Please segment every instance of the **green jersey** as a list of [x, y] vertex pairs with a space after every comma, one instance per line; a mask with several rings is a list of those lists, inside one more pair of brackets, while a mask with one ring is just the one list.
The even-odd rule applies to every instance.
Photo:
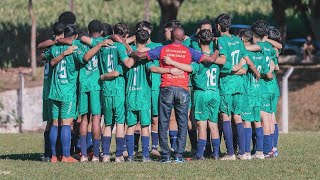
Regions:
[[44, 69], [44, 73], [43, 90], [43, 94], [42, 96], [43, 100], [47, 100], [49, 99], [49, 95], [51, 83], [52, 75], [52, 69], [53, 69], [50, 64], [51, 59], [50, 58], [50, 54], [48, 49], [45, 53], [45, 58], [44, 56], [45, 62]]
[[[161, 74], [151, 72], [150, 77], [152, 82], [151, 89], [154, 90], [159, 90], [159, 89], [161, 82]], [[153, 42], [151, 42], [146, 45], [146, 47], [147, 47], [151, 49], [153, 49], [157, 47], [162, 46], [162, 44]], [[159, 61], [155, 60], [156, 61], [151, 61], [153, 62], [149, 64], [149, 67], [154, 66], [155, 66], [159, 67], [160, 65]]]
[[[91, 91], [100, 90], [100, 86], [99, 81], [100, 75], [98, 67], [98, 59], [96, 54], [88, 63], [80, 65], [79, 78], [79, 93], [87, 92]], [[77, 57], [80, 58], [80, 62], [83, 58], [84, 54], [90, 50], [90, 46], [83, 43], [79, 40], [74, 40], [72, 44], [73, 45], [78, 46], [78, 50], [79, 49], [83, 52]]]
[[151, 87], [150, 74], [148, 68], [148, 62], [143, 61], [139, 61], [131, 68], [125, 73], [126, 75], [126, 106], [127, 110], [135, 111], [137, 110], [150, 109], [151, 107]]
[[[79, 64], [83, 62], [77, 57], [83, 52], [79, 49], [74, 52], [74, 53], [64, 57], [53, 69], [52, 76], [49, 98], [57, 101], [66, 102], [75, 102], [77, 97], [77, 86], [78, 80]], [[47, 58], [51, 59], [63, 53], [69, 46], [67, 45], [56, 45], [51, 47], [48, 53]]]
[[[258, 95], [266, 93], [268, 93], [268, 89], [266, 86], [266, 85], [263, 80], [259, 80], [257, 81], [255, 76], [253, 72], [250, 70], [248, 70], [248, 72], [244, 77], [245, 81], [244, 84], [245, 94], [250, 95]], [[260, 52], [252, 52], [248, 51], [247, 55], [249, 58], [253, 63], [256, 68], [261, 74], [265, 74], [268, 73], [269, 69], [268, 65], [265, 60], [265, 56]]]
[[[265, 60], [269, 68], [270, 68], [271, 61], [275, 58], [276, 58], [276, 52], [271, 44], [272, 43], [267, 42], [263, 41], [265, 42], [259, 41], [261, 42], [257, 42], [257, 45], [259, 45], [263, 54], [264, 54], [265, 58]], [[271, 80], [263, 79], [264, 82], [262, 83], [265, 83], [268, 89], [269, 94], [270, 93], [274, 93], [275, 89], [275, 83], [276, 79], [275, 78]], [[273, 71], [273, 75], [275, 76], [275, 74]]]
[[[237, 65], [244, 56], [246, 52], [243, 43], [240, 38], [237, 37], [233, 35], [230, 36], [224, 35], [218, 38], [218, 46], [220, 55], [224, 55], [226, 58], [226, 62], [232, 65]], [[239, 75], [231, 74], [231, 72], [229, 73], [221, 73], [220, 84], [220, 92], [222, 95], [227, 94], [231, 94], [242, 93], [244, 92], [243, 85], [244, 82], [243, 75]], [[243, 68], [247, 68], [247, 64], [246, 66], [245, 64]]]
[[[98, 57], [98, 65], [101, 74], [105, 74], [114, 71], [119, 64], [123, 61], [129, 58], [126, 52], [126, 46], [121, 43], [115, 42], [112, 46], [104, 47], [103, 47], [99, 50]], [[125, 80], [123, 75], [122, 72], [119, 72], [121, 75], [114, 79], [110, 80], [103, 81], [101, 84], [102, 94], [105, 96], [125, 96]], [[96, 45], [100, 42], [107, 38], [108, 37], [104, 38], [94, 39], [92, 41], [92, 46]]]

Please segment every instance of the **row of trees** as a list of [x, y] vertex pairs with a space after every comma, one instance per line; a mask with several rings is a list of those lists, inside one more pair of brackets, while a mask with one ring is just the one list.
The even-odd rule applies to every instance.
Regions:
[[[312, 35], [318, 39], [320, 39], [320, 0], [272, 0], [272, 5], [274, 13], [273, 15], [276, 22], [276, 25], [283, 34], [283, 39], [286, 39], [286, 9], [292, 9], [303, 19], [304, 25]], [[161, 11], [160, 27], [164, 27], [163, 26], [166, 22], [177, 18], [179, 10], [184, 1], [185, 0], [157, 0], [160, 7]], [[28, 8], [31, 21], [31, 58], [32, 75], [35, 79], [36, 77], [36, 18], [33, 11], [32, 4], [33, 6], [33, 1], [29, 0], [29, 4]], [[150, 0], [144, 0], [145, 8], [144, 19], [149, 20], [149, 4]], [[69, 0], [70, 11], [72, 11], [74, 6], [74, 0]], [[160, 29], [160, 34], [163, 29]]]

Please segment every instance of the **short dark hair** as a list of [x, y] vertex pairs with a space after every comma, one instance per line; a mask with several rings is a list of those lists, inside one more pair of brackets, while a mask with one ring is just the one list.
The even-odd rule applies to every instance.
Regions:
[[211, 22], [207, 19], [204, 19], [200, 20], [197, 24], [197, 28], [199, 28], [200, 29], [202, 25], [206, 25], [207, 24], [211, 25]]
[[150, 36], [149, 32], [143, 29], [138, 29], [135, 34], [136, 38], [136, 42], [140, 44], [144, 44], [147, 43], [148, 39], [149, 41]]
[[55, 22], [53, 25], [53, 33], [55, 36], [63, 34], [64, 32], [65, 25], [63, 23], [59, 22]]
[[268, 33], [268, 38], [276, 41], [279, 42], [281, 41], [281, 34], [279, 30], [275, 28], [271, 28]]
[[123, 38], [127, 35], [129, 34], [130, 30], [128, 25], [124, 23], [117, 23], [119, 24], [114, 25], [113, 30], [114, 28], [114, 34], [116, 34], [122, 37]]
[[179, 20], [170, 20], [170, 21], [166, 23], [164, 27], [167, 28], [172, 28], [172, 29], [176, 27], [177, 27], [181, 28], [182, 26]]
[[75, 25], [72, 25], [71, 24], [67, 25], [64, 29], [64, 37], [70, 37], [74, 35], [78, 34], [78, 30]]
[[88, 25], [88, 32], [91, 33], [95, 33], [99, 32], [99, 33], [101, 32], [103, 28], [102, 27], [102, 23], [98, 20], [92, 20]]
[[136, 26], [136, 30], [146, 28], [150, 30], [151, 32], [153, 29], [153, 27], [151, 23], [147, 21], [141, 21], [137, 23]]
[[70, 11], [66, 11], [62, 13], [59, 16], [58, 21], [64, 24], [65, 25], [71, 24], [75, 24], [76, 22], [76, 16]]
[[198, 34], [198, 37], [200, 41], [200, 44], [207, 45], [209, 45], [213, 39], [214, 35], [211, 31], [207, 29], [202, 29], [204, 30], [200, 30]]
[[106, 37], [107, 36], [113, 35], [113, 29], [111, 25], [106, 23], [103, 23], [102, 25], [103, 31], [102, 36]]
[[222, 14], [218, 16], [215, 21], [215, 24], [220, 26], [221, 27], [221, 31], [223, 32], [227, 32], [229, 29], [231, 25], [231, 17], [229, 15], [225, 14]]
[[251, 29], [255, 35], [256, 34], [259, 38], [263, 38], [263, 37], [268, 35], [268, 32], [270, 28], [270, 24], [266, 21], [261, 19], [259, 20], [258, 20], [252, 24]]
[[242, 30], [241, 35], [239, 32], [239, 35], [240, 37], [245, 39], [247, 41], [251, 42], [252, 44], [253, 40], [253, 31], [252, 33], [251, 29], [242, 29], [241, 32]]

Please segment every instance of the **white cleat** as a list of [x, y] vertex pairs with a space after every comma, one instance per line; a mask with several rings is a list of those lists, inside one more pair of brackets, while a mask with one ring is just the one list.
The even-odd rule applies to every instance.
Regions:
[[226, 155], [220, 159], [224, 161], [225, 159], [226, 161], [231, 160], [236, 160], [236, 156], [234, 155]]

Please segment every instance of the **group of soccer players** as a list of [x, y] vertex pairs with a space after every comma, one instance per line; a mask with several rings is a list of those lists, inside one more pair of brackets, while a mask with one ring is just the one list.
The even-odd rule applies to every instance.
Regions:
[[[116, 143], [115, 162], [134, 161], [139, 155], [139, 141], [141, 137], [142, 151], [142, 162], [149, 162], [153, 160], [149, 157], [161, 157], [158, 147], [158, 111], [161, 74], [169, 74], [173, 77], [180, 76], [187, 71], [189, 75], [189, 92], [191, 96], [189, 107], [188, 132], [192, 149], [192, 160], [202, 160], [205, 156], [223, 160], [246, 160], [254, 158], [261, 159], [278, 156], [278, 126], [275, 118], [276, 108], [279, 96], [279, 89], [276, 77], [276, 73], [279, 69], [277, 58], [282, 47], [280, 42], [281, 34], [276, 28], [270, 28], [269, 23], [263, 20], [259, 20], [252, 24], [251, 29], [243, 29], [237, 36], [229, 33], [231, 22], [231, 17], [223, 13], [215, 19], [215, 34], [210, 21], [206, 20], [199, 21], [195, 37], [186, 36], [181, 40], [183, 45], [194, 49], [213, 58], [218, 58], [226, 63], [220, 65], [208, 62], [185, 64], [171, 60], [169, 53], [167, 58], [150, 61], [143, 59], [138, 59], [132, 55], [134, 51], [145, 52], [172, 43], [172, 32], [178, 28], [182, 29], [181, 23], [175, 19], [165, 24], [164, 28], [166, 41], [159, 43], [152, 42], [150, 36], [152, 29], [151, 23], [144, 21], [139, 22], [135, 28], [135, 34], [129, 37], [129, 27], [123, 23], [119, 23], [113, 26], [93, 19], [88, 25], [88, 34], [79, 32], [75, 25], [76, 21], [75, 15], [70, 12], [64, 12], [59, 17], [59, 21], [53, 24], [53, 38], [39, 44], [37, 48], [44, 49], [41, 59], [45, 61], [43, 95], [43, 119], [48, 122], [44, 133], [45, 149], [44, 160], [49, 160], [53, 163], [60, 162], [88, 162], [111, 162], [110, 146], [114, 126]], [[177, 145], [178, 128], [176, 118], [172, 117], [170, 121], [168, 134], [170, 138], [171, 151], [175, 152]], [[225, 141], [227, 152], [223, 157], [220, 148], [222, 133]], [[80, 150], [80, 160], [72, 157], [73, 145]], [[159, 61], [163, 61], [167, 66], [160, 66]], [[150, 135], [152, 147], [150, 148]]]

